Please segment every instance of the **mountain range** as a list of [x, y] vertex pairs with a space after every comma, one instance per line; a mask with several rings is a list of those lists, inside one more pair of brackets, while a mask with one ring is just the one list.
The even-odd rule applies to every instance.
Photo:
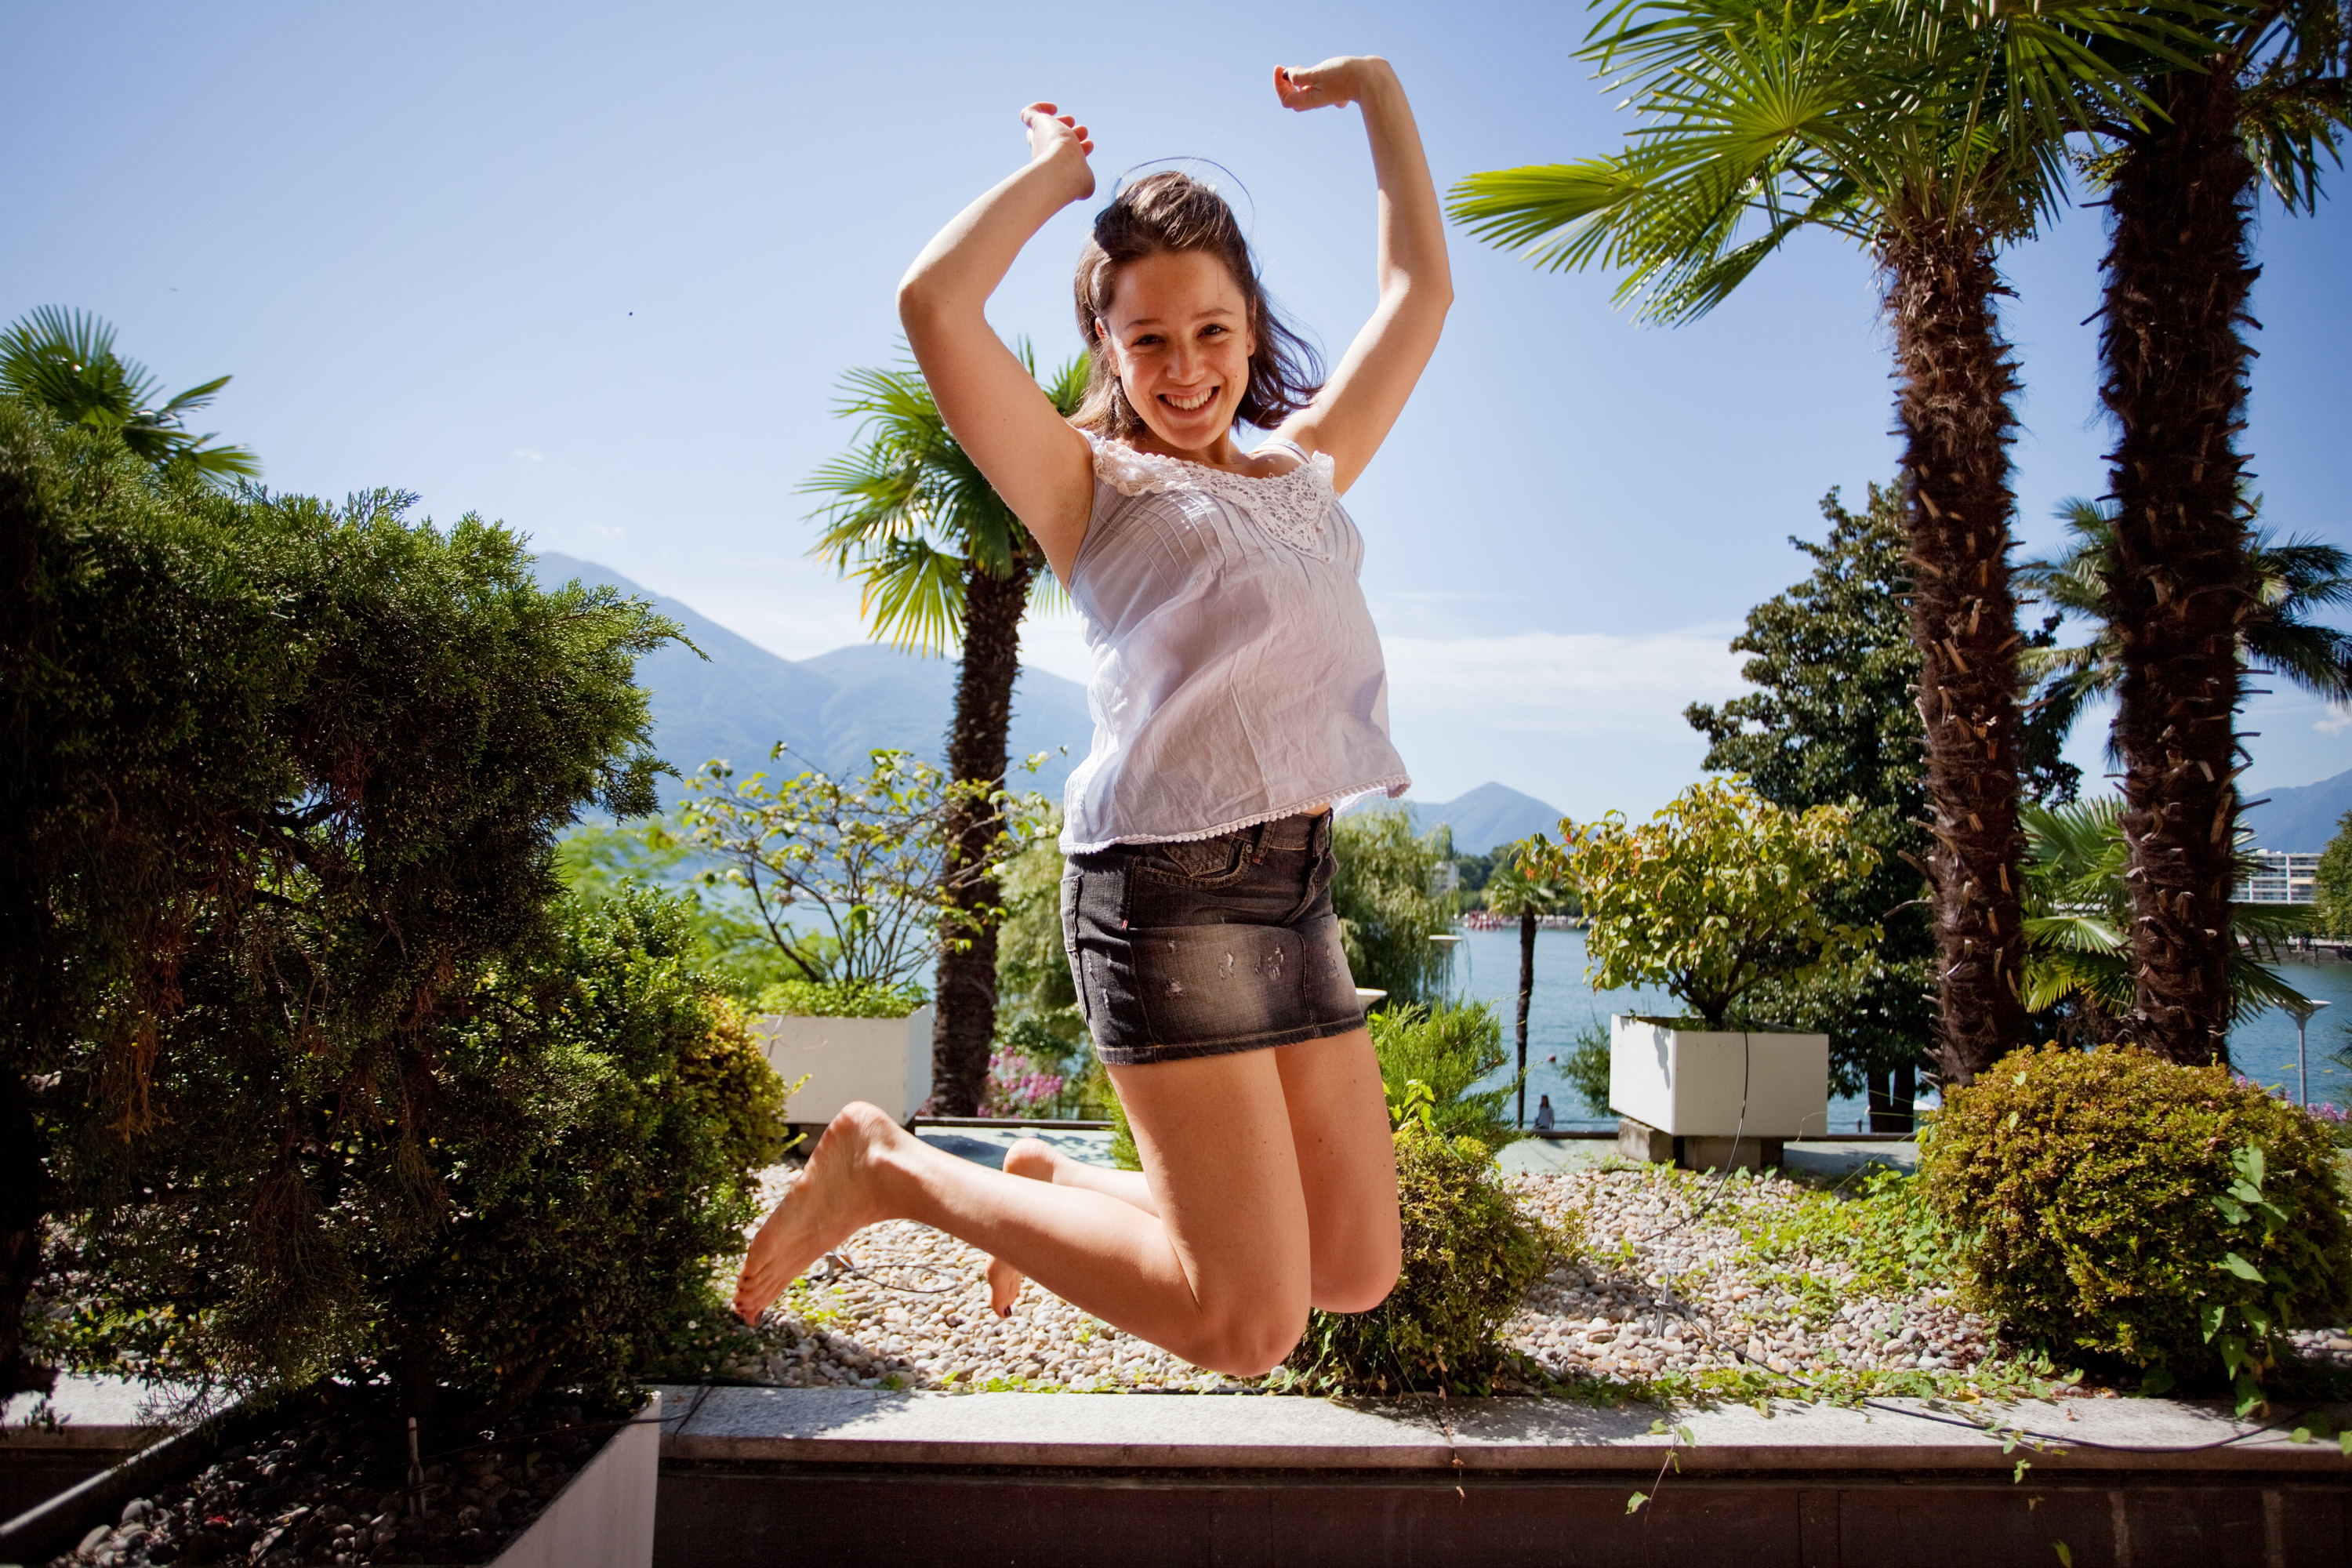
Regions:
[[[837, 775], [861, 770], [868, 752], [882, 748], [904, 749], [936, 761], [943, 756], [958, 665], [951, 659], [923, 658], [876, 645], [854, 645], [803, 660], [788, 660], [729, 630], [681, 601], [652, 592], [603, 565], [557, 552], [541, 552], [534, 564], [541, 583], [605, 584], [645, 601], [679, 624], [694, 647], [671, 644], [638, 660], [637, 679], [649, 693], [657, 753], [688, 777], [710, 759], [725, 759], [741, 774], [770, 767], [770, 747], [782, 739], [792, 773], [811, 767]], [[1045, 670], [1024, 666], [1015, 689], [1010, 751], [1015, 758], [1051, 753], [1034, 777], [1014, 781], [1058, 801], [1067, 775], [1089, 750], [1092, 724], [1084, 686]], [[1489, 782], [1447, 803], [1406, 802], [1419, 831], [1451, 823], [1457, 851], [1482, 855], [1496, 844], [1558, 827], [1559, 811], [1533, 797]], [[665, 804], [683, 792], [679, 780], [664, 780]]]
[[[541, 552], [535, 567], [542, 583], [606, 584], [648, 603], [680, 625], [693, 647], [672, 644], [639, 659], [636, 679], [650, 695], [656, 752], [688, 777], [711, 759], [724, 759], [741, 774], [770, 768], [769, 751], [779, 739], [786, 743], [791, 773], [809, 767], [837, 775], [861, 771], [871, 750], [900, 748], [936, 761], [943, 756], [958, 666], [952, 659], [919, 657], [877, 645], [854, 645], [803, 660], [788, 660], [729, 630], [679, 600], [655, 593], [597, 563], [553, 552]], [[1009, 745], [1013, 757], [1055, 752], [1033, 778], [1014, 781], [1059, 800], [1063, 783], [1088, 749], [1092, 726], [1084, 687], [1043, 670], [1024, 667], [1016, 684]], [[663, 781], [666, 804], [683, 792], [678, 780]]]
[[2294, 853], [2315, 853], [2323, 850], [2337, 831], [2341, 817], [2352, 808], [2352, 770], [2312, 784], [2268, 790], [2266, 801], [2242, 814], [2242, 824], [2252, 832], [2259, 847]]

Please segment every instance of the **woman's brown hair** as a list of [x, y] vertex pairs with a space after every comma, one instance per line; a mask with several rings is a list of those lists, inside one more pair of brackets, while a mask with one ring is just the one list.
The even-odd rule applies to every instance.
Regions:
[[1158, 254], [1205, 251], [1221, 258], [1246, 300], [1250, 333], [1255, 346], [1237, 418], [1265, 430], [1307, 406], [1320, 389], [1324, 373], [1317, 352], [1277, 317], [1254, 266], [1246, 240], [1229, 205], [1213, 188], [1176, 171], [1151, 174], [1124, 190], [1098, 214], [1076, 267], [1074, 287], [1077, 321], [1091, 356], [1087, 389], [1072, 423], [1103, 437], [1130, 440], [1147, 427], [1121, 390], [1105, 327], [1121, 268]]

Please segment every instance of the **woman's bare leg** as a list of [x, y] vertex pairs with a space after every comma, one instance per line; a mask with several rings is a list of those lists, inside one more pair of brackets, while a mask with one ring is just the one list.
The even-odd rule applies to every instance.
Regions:
[[1282, 1080], [1308, 1217], [1313, 1305], [1328, 1312], [1363, 1312], [1381, 1303], [1396, 1282], [1401, 1265], [1401, 1228], [1393, 1141], [1389, 1126], [1385, 1092], [1368, 1031], [1357, 1030], [1347, 1035], [1304, 1042], [1272, 1051]]
[[1011, 1178], [922, 1144], [873, 1107], [853, 1106], [833, 1121], [801, 1180], [755, 1237], [736, 1296], [737, 1311], [754, 1319], [803, 1269], [866, 1225], [898, 1216], [924, 1222], [1003, 1258], [1085, 1310], [1202, 1366], [1241, 1374], [1262, 1373], [1280, 1362], [1302, 1330], [1310, 1295], [1306, 1212], [1279, 1074], [1266, 1051], [1115, 1070], [1161, 1214], [1158, 1217], [1099, 1192]]
[[[1378, 1304], [1393, 1286], [1400, 1267], [1401, 1244], [1392, 1141], [1387, 1133], [1385, 1094], [1367, 1031], [1274, 1049], [1298, 1159], [1302, 1193], [1308, 1208], [1312, 1305], [1328, 1311], [1361, 1311]], [[1008, 1174], [1102, 1193], [1157, 1215], [1159, 1210], [1145, 1175], [1073, 1160], [1037, 1139], [1021, 1139], [1010, 1146], [1003, 1166]], [[992, 1308], [1003, 1317], [1017, 1299], [1024, 1277], [1009, 1259], [991, 1258], [988, 1269]]]
[[[1070, 1158], [1036, 1138], [1023, 1138], [1009, 1147], [1002, 1167], [1006, 1173], [1032, 1180], [1098, 1192], [1156, 1216], [1159, 1209], [1142, 1173], [1100, 1166]], [[991, 1291], [991, 1308], [1000, 1317], [1008, 1316], [1020, 1293], [1025, 1276], [1007, 1258], [991, 1257], [986, 1271]]]

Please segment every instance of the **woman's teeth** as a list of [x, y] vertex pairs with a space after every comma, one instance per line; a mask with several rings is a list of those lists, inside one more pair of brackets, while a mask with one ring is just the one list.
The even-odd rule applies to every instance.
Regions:
[[1161, 394], [1161, 402], [1181, 412], [1191, 412], [1199, 410], [1212, 401], [1214, 395], [1214, 388], [1203, 390], [1194, 395]]

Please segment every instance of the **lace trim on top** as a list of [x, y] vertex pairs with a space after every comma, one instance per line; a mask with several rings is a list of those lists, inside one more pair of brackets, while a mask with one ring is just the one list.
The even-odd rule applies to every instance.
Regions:
[[1279, 475], [1263, 477], [1239, 474], [1192, 461], [1141, 451], [1120, 442], [1090, 436], [1097, 476], [1127, 497], [1198, 489], [1235, 506], [1275, 539], [1299, 552], [1326, 561], [1331, 558], [1324, 547], [1324, 520], [1336, 497], [1333, 459], [1326, 453], [1310, 454], [1297, 468]]

